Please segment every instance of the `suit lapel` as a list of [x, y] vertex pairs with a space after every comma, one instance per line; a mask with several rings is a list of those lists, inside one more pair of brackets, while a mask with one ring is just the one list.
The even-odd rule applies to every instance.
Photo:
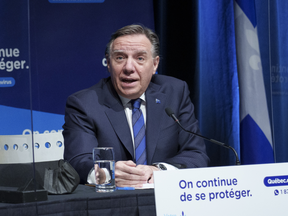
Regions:
[[110, 122], [115, 132], [125, 148], [126, 148], [133, 158], [134, 158], [134, 153], [132, 140], [130, 131], [129, 127], [123, 107], [122, 103], [112, 85], [110, 80], [104, 87], [103, 90], [105, 97], [104, 104], [107, 108], [105, 111], [106, 115]]
[[163, 115], [165, 115], [166, 94], [159, 92], [160, 86], [153, 83], [150, 83], [150, 84], [146, 92], [146, 115], [147, 113], [146, 122], [146, 136], [147, 142], [146, 140], [147, 159], [147, 163], [150, 164], [154, 155], [157, 143], [160, 130], [160, 126], [162, 122]]
[[[154, 83], [150, 83], [146, 91], [146, 137], [147, 163], [150, 164], [153, 158], [157, 144], [160, 130], [160, 126], [162, 122], [162, 119], [165, 114], [166, 94], [159, 92], [160, 86]], [[112, 85], [110, 80], [103, 88], [103, 92], [105, 97], [104, 104], [107, 107], [105, 111], [106, 115], [110, 122], [115, 132], [122, 143], [122, 145], [125, 147], [134, 159], [134, 152], [132, 140], [130, 130], [122, 103]]]

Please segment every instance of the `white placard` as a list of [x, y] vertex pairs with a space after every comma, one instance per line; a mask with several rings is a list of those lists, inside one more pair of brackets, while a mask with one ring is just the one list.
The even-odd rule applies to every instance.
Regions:
[[198, 215], [245, 216], [288, 215], [288, 211], [287, 207], [288, 201], [288, 163], [278, 163], [276, 164], [250, 165], [219, 167], [208, 168], [186, 169], [171, 171], [162, 171], [154, 172], [154, 176], [155, 196], [157, 216], [193, 216]]
[[[0, 135], [0, 164], [25, 163], [31, 163], [33, 160], [32, 137], [32, 135]], [[63, 159], [64, 146], [62, 132], [58, 133], [38, 134], [34, 134], [34, 158], [35, 162], [42, 162]]]

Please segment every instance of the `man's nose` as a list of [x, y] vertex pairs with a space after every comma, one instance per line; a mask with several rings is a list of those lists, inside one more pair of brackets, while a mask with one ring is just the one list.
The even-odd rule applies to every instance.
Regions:
[[135, 68], [133, 58], [127, 58], [127, 60], [124, 67], [125, 67], [125, 71], [130, 73], [135, 71]]

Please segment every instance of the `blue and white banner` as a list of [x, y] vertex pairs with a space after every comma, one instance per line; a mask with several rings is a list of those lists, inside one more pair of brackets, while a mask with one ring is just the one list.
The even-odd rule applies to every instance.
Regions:
[[257, 26], [255, 10], [255, 4], [254, 0], [235, 0], [234, 8], [235, 10], [235, 27], [238, 69], [240, 96], [240, 135], [241, 157], [242, 164], [270, 163], [274, 162], [273, 149], [273, 144], [271, 130], [271, 126], [268, 111], [261, 61], [257, 31]]
[[[6, 34], [0, 34], [0, 135], [25, 135], [29, 129], [41, 134], [53, 131], [59, 132], [62, 128], [64, 121], [65, 102], [69, 95], [82, 89], [87, 88], [95, 84], [102, 78], [109, 76], [106, 66], [105, 49], [111, 34], [125, 25], [140, 23], [154, 30], [153, 0], [139, 2], [131, 0], [122, 1], [114, 0], [15, 0], [0, 0], [0, 30]], [[33, 112], [33, 130], [31, 126], [31, 116]]]
[[[37, 160], [37, 152], [47, 152], [51, 156], [45, 159], [50, 160], [55, 159], [51, 149], [60, 150], [56, 143], [62, 142], [61, 135], [64, 116], [66, 99], [70, 94], [96, 84], [100, 79], [109, 76], [106, 66], [105, 49], [111, 34], [121, 27], [132, 24], [142, 24], [154, 30], [153, 0], [141, 1], [127, 0], [123, 1], [115, 0], [6, 0], [0, 0], [0, 114], [0, 163], [25, 162], [32, 160], [31, 142], [28, 135], [34, 134], [35, 155]], [[24, 159], [24, 155], [29, 151], [29, 158]]]

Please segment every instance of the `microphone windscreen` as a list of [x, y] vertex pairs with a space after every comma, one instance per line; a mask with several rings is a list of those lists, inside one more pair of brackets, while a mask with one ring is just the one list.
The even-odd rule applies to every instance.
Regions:
[[165, 111], [169, 117], [173, 116], [171, 115], [175, 113], [168, 107], [165, 109]]

